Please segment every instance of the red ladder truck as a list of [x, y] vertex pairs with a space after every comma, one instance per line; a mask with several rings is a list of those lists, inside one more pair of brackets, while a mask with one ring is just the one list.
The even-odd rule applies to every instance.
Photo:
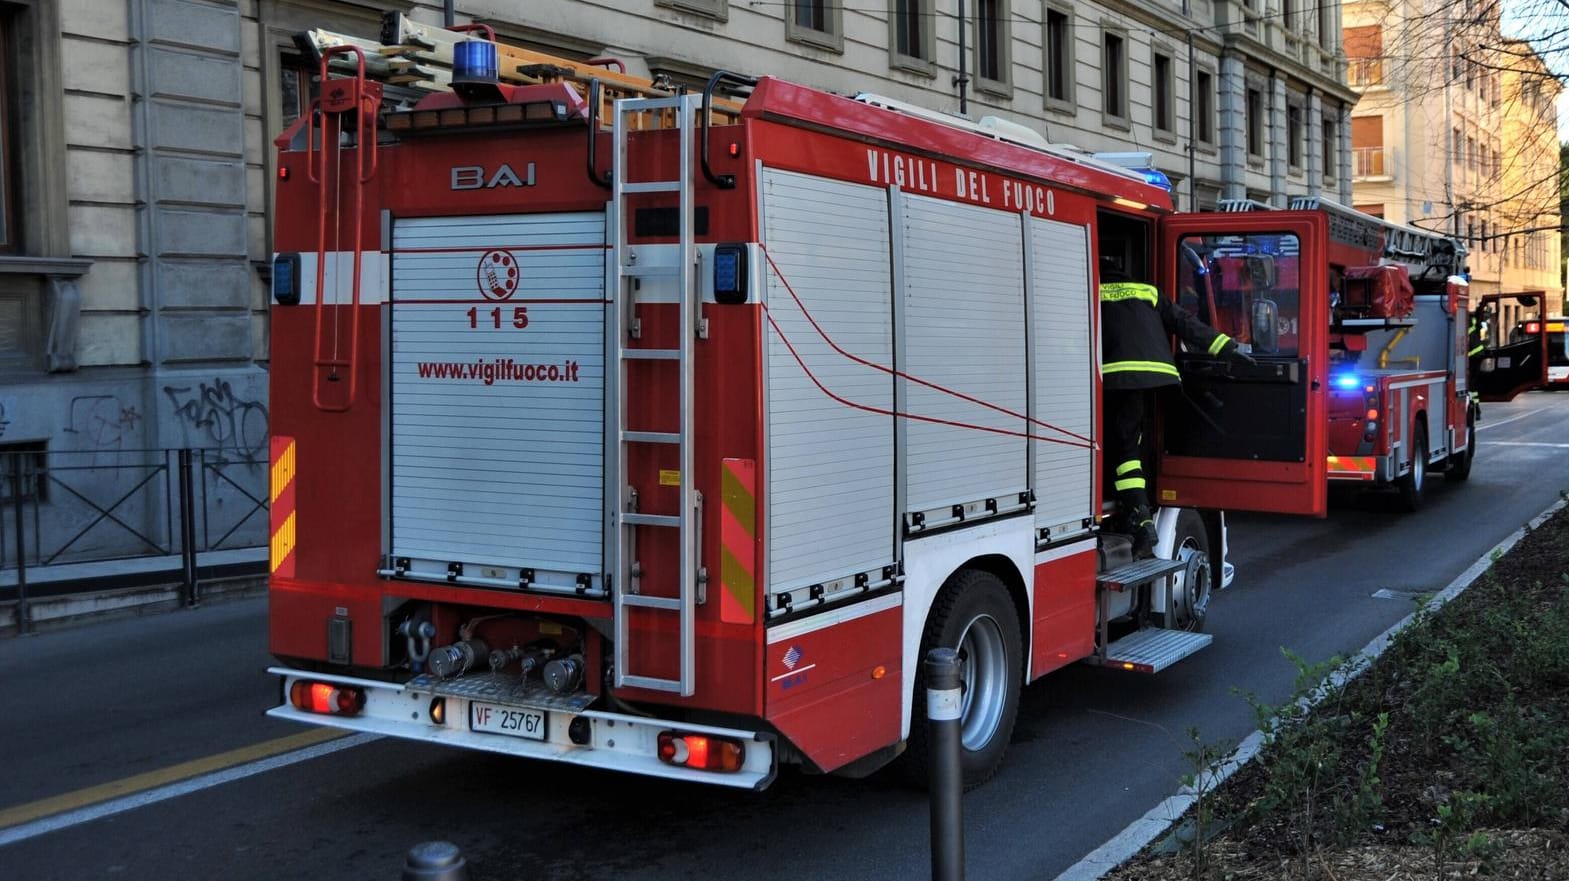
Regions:
[[[1165, 181], [991, 118], [976, 123], [872, 96], [844, 97], [774, 79], [717, 74], [699, 95], [668, 90], [609, 69], [615, 62], [554, 59], [389, 14], [379, 42], [313, 30], [299, 41], [320, 57], [321, 98], [279, 139], [272, 324], [272, 544], [269, 639], [284, 692], [273, 716], [448, 745], [729, 786], [766, 787], [783, 763], [856, 776], [925, 746], [918, 659], [933, 646], [957, 646], [965, 658], [964, 765], [971, 784], [994, 773], [1008, 742], [1024, 685], [1075, 661], [1153, 674], [1210, 643], [1203, 629], [1211, 591], [1228, 579], [1222, 508], [1324, 514], [1328, 318], [1304, 298], [1295, 349], [1261, 352], [1251, 375], [1227, 378], [1207, 355], [1182, 355], [1188, 376], [1247, 387], [1244, 399], [1317, 429], [1240, 424], [1221, 448], [1203, 449], [1192, 425], [1168, 419], [1159, 458], [1159, 559], [1134, 562], [1128, 538], [1104, 530], [1096, 257], [1110, 252], [1173, 283], [1177, 239], [1220, 231], [1210, 217], [1176, 217]], [[1305, 258], [1291, 285], [1325, 287], [1327, 219], [1311, 211], [1275, 223]]]

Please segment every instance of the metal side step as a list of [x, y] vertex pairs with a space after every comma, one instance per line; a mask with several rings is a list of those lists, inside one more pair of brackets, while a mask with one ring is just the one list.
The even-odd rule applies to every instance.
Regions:
[[1109, 590], [1121, 591], [1141, 585], [1183, 570], [1186, 565], [1186, 561], [1155, 558], [1142, 560], [1101, 573], [1096, 580], [1099, 587]]
[[1085, 661], [1096, 666], [1103, 666], [1143, 673], [1157, 673], [1208, 646], [1213, 640], [1213, 636], [1208, 634], [1149, 627], [1138, 631], [1111, 643], [1102, 657], [1093, 656]]

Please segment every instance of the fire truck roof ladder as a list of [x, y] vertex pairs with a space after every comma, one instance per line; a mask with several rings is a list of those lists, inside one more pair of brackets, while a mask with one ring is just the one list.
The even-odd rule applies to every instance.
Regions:
[[[606, 485], [616, 487], [611, 568], [616, 638], [614, 662], [615, 687], [636, 687], [691, 696], [695, 688], [695, 613], [702, 576], [697, 558], [702, 497], [694, 488], [694, 347], [701, 327], [695, 268], [694, 192], [695, 134], [703, 99], [699, 94], [652, 98], [626, 98], [614, 102], [612, 134], [611, 218], [614, 280], [611, 328], [615, 339], [615, 367], [610, 372], [615, 444], [613, 470]], [[679, 430], [673, 433], [631, 429], [628, 425], [629, 366], [640, 359], [676, 362], [679, 387]], [[678, 198], [679, 243], [675, 265], [640, 264], [627, 241], [627, 196], [648, 193], [670, 193]], [[678, 448], [679, 509], [673, 515], [639, 512], [636, 493], [628, 481], [628, 452], [631, 445], [669, 445]], [[673, 679], [633, 673], [629, 614], [635, 608], [678, 614], [679, 675]], [[629, 136], [646, 115], [669, 117], [673, 113], [679, 135], [679, 174], [672, 180], [631, 182], [628, 173]], [[640, 336], [636, 308], [641, 279], [654, 277], [675, 279], [680, 313], [678, 348], [629, 347], [629, 341]], [[636, 536], [639, 527], [675, 530], [679, 544], [678, 586], [675, 598], [640, 594]]]
[[[318, 187], [318, 235], [312, 393], [314, 406], [326, 412], [344, 412], [353, 406], [357, 392], [362, 267], [360, 237], [363, 222], [365, 186], [375, 175], [377, 167], [377, 116], [381, 98], [381, 85], [367, 81], [365, 51], [357, 46], [348, 45], [325, 48], [319, 60], [321, 85], [320, 96], [312, 102], [308, 138], [307, 172], [310, 182]], [[338, 302], [343, 273], [341, 240], [344, 227], [342, 215], [345, 187], [352, 210], [352, 225], [348, 227], [352, 255], [351, 284], [346, 303]], [[337, 55], [354, 56], [353, 76], [329, 78], [329, 65]], [[353, 125], [354, 166], [343, 168], [345, 123]], [[343, 305], [350, 306], [346, 352], [341, 325]], [[326, 270], [329, 253], [335, 264], [329, 300]], [[330, 304], [330, 346], [326, 339]], [[323, 392], [334, 387], [342, 390], [332, 395]], [[334, 245], [328, 250], [329, 232]]]

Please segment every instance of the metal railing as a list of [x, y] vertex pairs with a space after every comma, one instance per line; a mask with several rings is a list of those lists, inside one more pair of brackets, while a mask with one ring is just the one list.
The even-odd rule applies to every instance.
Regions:
[[1349, 59], [1347, 73], [1349, 84], [1355, 87], [1366, 87], [1385, 83], [1384, 61], [1381, 57], [1370, 59]]
[[[268, 524], [268, 460], [214, 449], [159, 449], [98, 451], [9, 451], [0, 453], [0, 573], [15, 574], [0, 591], [0, 600], [16, 599], [19, 628], [26, 630], [29, 568], [37, 576], [39, 568], [178, 556], [182, 600], [193, 605], [198, 599], [198, 553], [265, 548]], [[93, 590], [106, 576], [76, 578], [74, 566], [66, 593]], [[172, 566], [153, 571], [174, 571]]]
[[1386, 155], [1384, 146], [1355, 148], [1352, 152], [1354, 180], [1385, 176], [1389, 173], [1386, 170]]

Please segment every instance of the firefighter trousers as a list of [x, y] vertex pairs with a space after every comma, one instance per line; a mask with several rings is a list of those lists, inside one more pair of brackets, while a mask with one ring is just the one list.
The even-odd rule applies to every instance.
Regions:
[[1113, 470], [1113, 485], [1118, 503], [1120, 517], [1129, 531], [1133, 531], [1151, 517], [1145, 476], [1140, 457], [1145, 416], [1154, 393], [1153, 389], [1107, 390], [1104, 394], [1105, 411], [1106, 453]]

